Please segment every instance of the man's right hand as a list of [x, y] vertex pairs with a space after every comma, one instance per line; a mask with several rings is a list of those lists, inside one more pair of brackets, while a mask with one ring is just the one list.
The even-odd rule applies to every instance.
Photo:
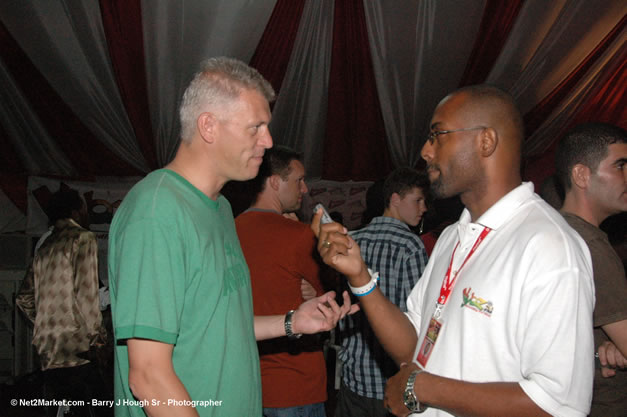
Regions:
[[318, 238], [318, 243], [317, 247], [323, 261], [330, 266], [346, 276], [353, 287], [358, 287], [367, 284], [370, 279], [366, 266], [361, 256], [359, 247], [352, 237], [349, 236], [346, 228], [342, 225], [336, 222], [320, 225], [320, 219], [322, 215], [322, 210], [318, 210], [315, 214], [312, 220], [311, 227], [314, 233]]

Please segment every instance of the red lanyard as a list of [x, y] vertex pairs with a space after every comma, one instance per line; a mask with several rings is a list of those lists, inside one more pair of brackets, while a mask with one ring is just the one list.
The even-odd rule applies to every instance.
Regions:
[[460, 271], [482, 242], [491, 230], [487, 227], [485, 227], [475, 242], [473, 246], [461, 265], [453, 275], [451, 280], [451, 274], [453, 261], [456, 250], [460, 243], [459, 240], [451, 256], [450, 264], [448, 268], [440, 290], [440, 296], [437, 303], [441, 306], [445, 305], [455, 285]]

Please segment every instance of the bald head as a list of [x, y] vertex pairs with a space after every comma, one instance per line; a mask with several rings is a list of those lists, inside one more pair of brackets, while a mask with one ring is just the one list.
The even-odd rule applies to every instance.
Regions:
[[506, 146], [519, 153], [521, 148], [524, 135], [524, 129], [522, 117], [511, 95], [498, 87], [483, 84], [469, 86], [458, 89], [442, 101], [455, 97], [462, 98], [459, 110], [461, 116], [474, 125], [486, 126], [495, 129], [500, 139]]

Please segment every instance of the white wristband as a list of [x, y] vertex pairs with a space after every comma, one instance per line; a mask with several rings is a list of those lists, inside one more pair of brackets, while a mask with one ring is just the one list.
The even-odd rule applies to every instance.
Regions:
[[379, 282], [379, 272], [374, 272], [368, 268], [368, 272], [371, 278], [371, 279], [366, 285], [359, 287], [353, 287], [348, 283], [350, 289], [353, 294], [359, 297], [364, 296], [368, 294], [375, 289]]

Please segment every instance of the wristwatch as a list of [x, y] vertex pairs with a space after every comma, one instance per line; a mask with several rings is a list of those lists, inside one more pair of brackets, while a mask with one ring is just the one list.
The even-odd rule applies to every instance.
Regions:
[[293, 332], [292, 327], [292, 317], [294, 313], [294, 310], [290, 310], [286, 315], [285, 317], [284, 326], [287, 338], [291, 340], [297, 339], [301, 337], [303, 333], [296, 334]]
[[404, 403], [410, 412], [411, 413], [421, 413], [425, 411], [427, 407], [420, 403], [414, 391], [414, 385], [416, 377], [419, 373], [423, 372], [422, 368], [412, 371], [408, 378], [405, 390], [403, 396]]

